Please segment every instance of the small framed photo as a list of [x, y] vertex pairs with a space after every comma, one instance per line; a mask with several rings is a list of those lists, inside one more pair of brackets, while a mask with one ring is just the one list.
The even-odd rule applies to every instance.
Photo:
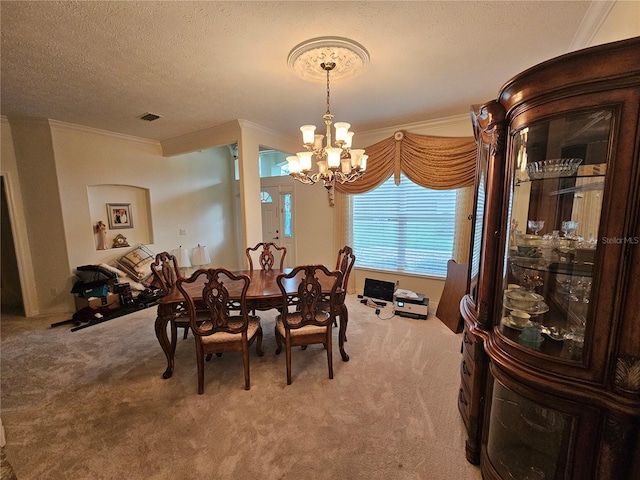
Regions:
[[131, 213], [131, 204], [123, 203], [106, 203], [107, 208], [109, 225], [109, 229], [124, 229], [133, 228], [133, 225]]

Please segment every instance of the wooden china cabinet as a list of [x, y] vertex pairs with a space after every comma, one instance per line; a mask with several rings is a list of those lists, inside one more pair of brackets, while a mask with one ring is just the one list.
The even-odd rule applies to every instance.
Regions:
[[551, 480], [562, 479], [640, 479], [640, 37], [572, 52], [528, 69], [505, 84], [494, 101], [472, 107], [471, 116], [479, 150], [468, 292], [461, 302], [461, 313], [465, 321], [458, 407], [467, 428], [466, 458], [472, 463], [480, 463], [483, 479]]

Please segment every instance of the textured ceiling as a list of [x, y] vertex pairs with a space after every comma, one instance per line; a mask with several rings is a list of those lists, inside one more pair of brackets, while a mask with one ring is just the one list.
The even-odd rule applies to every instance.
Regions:
[[[1, 1], [1, 115], [16, 115], [42, 117], [162, 141], [242, 118], [297, 137], [299, 124], [321, 124], [325, 106], [325, 86], [300, 80], [287, 67], [287, 55], [292, 48], [304, 40], [327, 35], [351, 38], [366, 47], [372, 60], [360, 76], [331, 83], [331, 109], [336, 121], [350, 121], [355, 132], [467, 113], [471, 104], [494, 99], [501, 85], [517, 73], [540, 62], [568, 52], [591, 2], [577, 1], [547, 2], [436, 2], [326, 2], [102, 1], [72, 2]], [[148, 111], [163, 118], [150, 123], [137, 118]]]

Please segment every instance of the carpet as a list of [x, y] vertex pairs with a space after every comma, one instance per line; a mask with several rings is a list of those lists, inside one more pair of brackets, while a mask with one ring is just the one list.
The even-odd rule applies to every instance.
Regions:
[[155, 309], [146, 309], [75, 332], [60, 327], [50, 328], [56, 316], [31, 318], [3, 316], [1, 324], [1, 417], [8, 441], [4, 451], [19, 480], [72, 479], [280, 479], [344, 480], [481, 479], [479, 469], [465, 461], [464, 427], [457, 410], [461, 334], [454, 334], [432, 314], [424, 321], [392, 316], [389, 307], [377, 314], [350, 295], [347, 300], [350, 318], [346, 348], [352, 360], [343, 363], [337, 349], [337, 328], [334, 333], [334, 380], [328, 378], [325, 349], [319, 344], [292, 351], [293, 385], [286, 386], [285, 354], [275, 355], [275, 311], [261, 313], [265, 355], [259, 358], [251, 347], [251, 390], [244, 391], [241, 353], [228, 353], [205, 364], [204, 395], [198, 395], [193, 335], [178, 341], [175, 370], [172, 379], [161, 378], [167, 363], [154, 334]]

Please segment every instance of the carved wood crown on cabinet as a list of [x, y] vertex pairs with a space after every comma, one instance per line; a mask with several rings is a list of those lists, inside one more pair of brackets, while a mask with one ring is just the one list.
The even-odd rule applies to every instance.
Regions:
[[[467, 430], [466, 455], [469, 462], [480, 463], [483, 479], [537, 478], [542, 479], [640, 479], [640, 243], [640, 37], [569, 53], [528, 69], [504, 84], [496, 100], [472, 107], [471, 116], [478, 149], [476, 188], [468, 290], [459, 307], [464, 321], [458, 406]], [[544, 221], [539, 231], [531, 221]]]

